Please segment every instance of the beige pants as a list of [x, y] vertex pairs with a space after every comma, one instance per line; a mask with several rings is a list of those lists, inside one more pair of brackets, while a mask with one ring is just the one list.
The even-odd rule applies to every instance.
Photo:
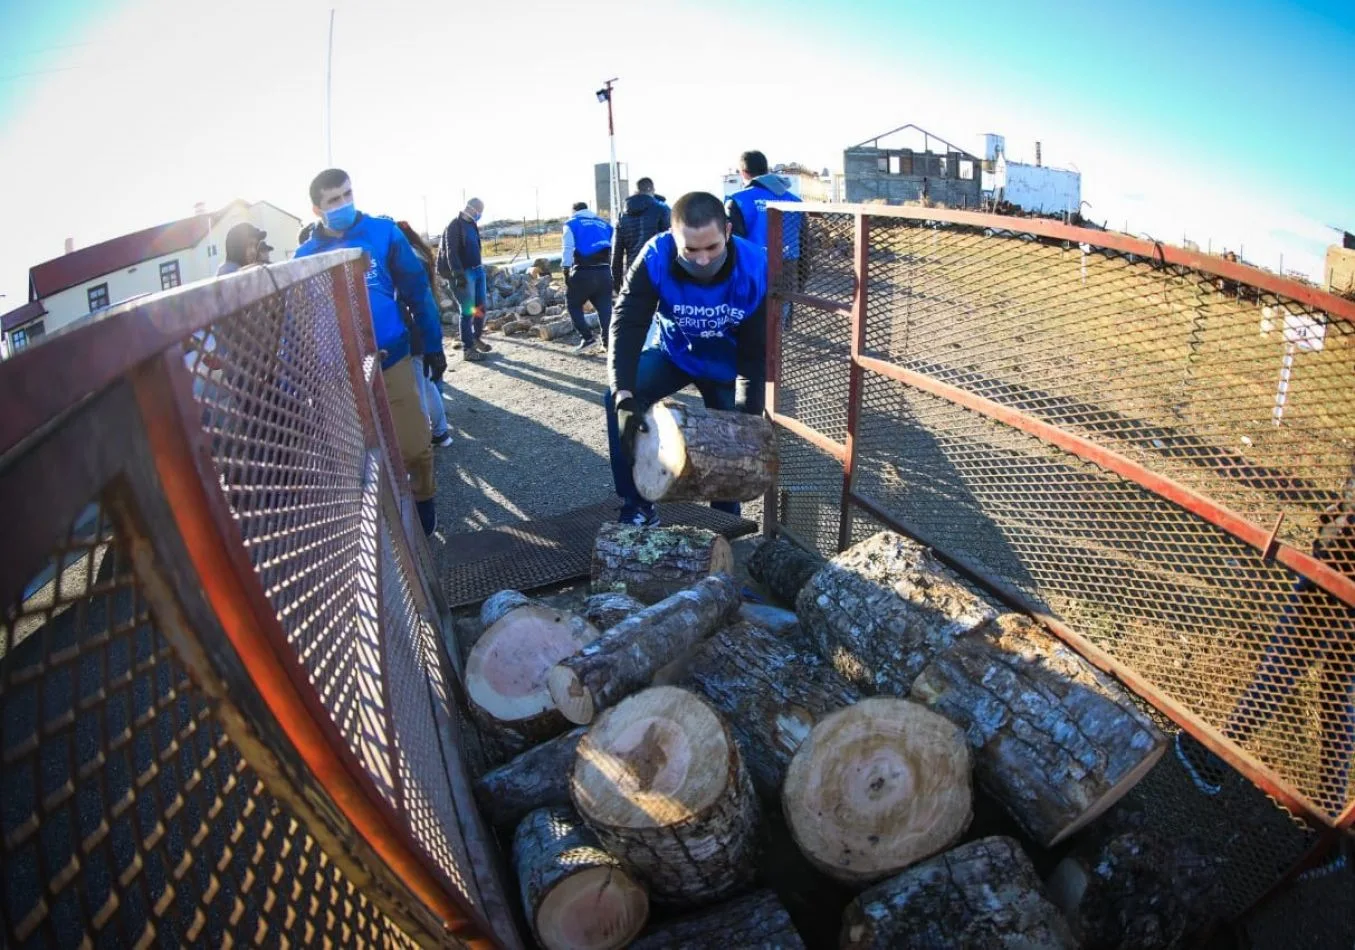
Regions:
[[411, 359], [407, 357], [382, 372], [399, 449], [410, 478], [412, 495], [415, 501], [423, 501], [434, 497], [436, 489], [430, 425], [421, 405]]

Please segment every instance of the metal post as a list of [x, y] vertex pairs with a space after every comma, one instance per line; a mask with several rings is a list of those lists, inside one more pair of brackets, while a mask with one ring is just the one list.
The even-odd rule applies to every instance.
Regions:
[[[764, 409], [770, 419], [775, 419], [779, 408], [778, 397], [783, 326], [782, 299], [779, 290], [783, 260], [783, 213], [777, 208], [768, 209], [768, 247], [777, 249], [775, 253], [768, 253], [768, 281], [765, 368], [765, 390]], [[779, 533], [779, 476], [764, 494], [762, 517], [762, 534], [770, 539]], [[802, 232], [807, 225], [801, 223]]]
[[856, 441], [863, 390], [863, 370], [860, 360], [864, 351], [866, 321], [868, 249], [870, 221], [865, 212], [858, 212], [855, 219], [854, 266], [856, 289], [851, 311], [850, 367], [845, 448], [837, 546], [838, 551], [845, 550], [849, 544], [851, 531], [851, 495], [857, 447]]
[[610, 217], [613, 223], [617, 221], [618, 210], [620, 202], [619, 187], [619, 176], [616, 155], [613, 104], [613, 86], [618, 81], [615, 77], [604, 82], [602, 89], [598, 90], [597, 94], [598, 100], [606, 102], [608, 111], [608, 129], [610, 154], [609, 177], [609, 191]]
[[326, 116], [325, 121], [327, 145], [327, 167], [333, 167], [332, 144], [332, 55], [335, 15], [335, 9], [331, 7], [329, 24], [328, 47], [326, 66]]

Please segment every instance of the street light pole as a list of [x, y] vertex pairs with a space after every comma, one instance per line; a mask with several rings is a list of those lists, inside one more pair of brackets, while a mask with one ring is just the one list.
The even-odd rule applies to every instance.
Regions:
[[326, 64], [326, 115], [325, 120], [327, 155], [326, 165], [333, 168], [332, 145], [332, 57], [335, 11], [332, 7], [330, 11], [328, 44]]
[[606, 102], [608, 110], [608, 127], [610, 151], [609, 182], [609, 192], [610, 214], [611, 220], [616, 223], [620, 201], [619, 188], [619, 178], [616, 155], [613, 108], [612, 103], [612, 87], [617, 82], [617, 78], [612, 78], [604, 82], [602, 89], [598, 90], [596, 94], [599, 102]]

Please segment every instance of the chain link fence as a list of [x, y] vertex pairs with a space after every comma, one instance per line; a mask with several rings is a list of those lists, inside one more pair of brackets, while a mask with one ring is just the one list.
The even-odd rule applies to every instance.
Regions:
[[[774, 309], [782, 312], [772, 363], [782, 464], [771, 520], [826, 555], [886, 524], [911, 534], [1015, 605], [1030, 610], [1199, 739], [1202, 771], [1225, 790], [1212, 802], [1221, 836], [1242, 813], [1272, 829], [1242, 851], [1251, 870], [1233, 889], [1227, 913], [1244, 910], [1314, 843], [1313, 827], [1349, 823], [1355, 716], [1355, 306], [1302, 285], [1217, 258], [1054, 222], [918, 208], [797, 206], [798, 257], [774, 261]], [[1234, 792], [1260, 804], [1243, 808]], [[1193, 813], [1171, 803], [1175, 818]]]
[[[516, 928], [498, 878], [498, 856], [472, 802], [462, 743], [463, 713], [446, 620], [395, 446], [368, 317], [362, 262], [352, 252], [269, 267], [151, 298], [20, 355], [0, 369], [0, 391], [68, 384], [67, 405], [35, 428], [0, 429], [0, 480], [8, 499], [42, 488], [45, 503], [6, 510], [0, 532], [13, 541], [0, 577], [6, 607], [0, 626], [0, 944], [17, 947], [190, 945], [519, 946]], [[111, 354], [101, 346], [107, 337], [127, 342]]]

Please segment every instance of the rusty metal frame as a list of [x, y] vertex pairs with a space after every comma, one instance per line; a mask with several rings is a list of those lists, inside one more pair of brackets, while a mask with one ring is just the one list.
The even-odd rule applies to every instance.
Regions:
[[[250, 677], [245, 692], [257, 698], [272, 740], [230, 727], [268, 784], [285, 801], [303, 804], [304, 825], [332, 849], [338, 840], [317, 815], [349, 830], [340, 860], [359, 884], [376, 880], [350, 857], [369, 862], [387, 894], [403, 895], [418, 910], [417, 921], [394, 906], [395, 916], [421, 929], [436, 919], [434, 940], [482, 949], [521, 946], [510, 908], [498, 899], [501, 888], [493, 845], [475, 809], [466, 778], [454, 768], [457, 742], [439, 727], [442, 760], [470, 866], [462, 870], [484, 908], [469, 905], [414, 838], [407, 823], [382, 795], [317, 696], [261, 586], [217, 483], [209, 442], [198, 422], [200, 411], [184, 367], [181, 341], [230, 314], [276, 297], [289, 287], [332, 274], [340, 334], [368, 450], [381, 453], [380, 509], [419, 615], [437, 627], [446, 619], [419, 566], [428, 562], [410, 536], [399, 461], [379, 370], [364, 379], [377, 358], [364, 295], [349, 296], [353, 285], [363, 287], [360, 251], [342, 251], [195, 284], [120, 307], [25, 350], [0, 367], [0, 394], [14, 410], [0, 417], [0, 482], [37, 478], [32, 461], [66, 447], [79, 427], [66, 426], [117, 390], [131, 408], [122, 415], [146, 440], [141, 479], [155, 484], [185, 554], [176, 562], [200, 581], [199, 597], [234, 661]], [[152, 564], [150, 551], [169, 542], [140, 527], [136, 512], [155, 489], [138, 484], [142, 502], [113, 509], [136, 554], [137, 574], [149, 588], [179, 650], [192, 645], [179, 620], [179, 601]], [[14, 514], [23, 530], [13, 537], [25, 555], [48, 551], [64, 527], [56, 508]], [[81, 454], [81, 464], [53, 463], [39, 497], [58, 491], [58, 506], [88, 493], [69, 494], [59, 485], [89, 480], [98, 462]], [[278, 769], [268, 743], [281, 741], [312, 784], [309, 791], [288, 790], [302, 772]], [[452, 697], [459, 685], [449, 671], [444, 629], [432, 646]], [[10, 557], [0, 572], [9, 585], [23, 581], [21, 557]], [[186, 657], [198, 681], [210, 686], [210, 670], [196, 657]], [[386, 704], [387, 730], [392, 729], [387, 663], [383, 662], [381, 690]], [[221, 716], [236, 707], [220, 703]]]
[[[852, 506], [933, 548], [943, 561], [1000, 596], [1005, 602], [1040, 619], [1049, 630], [1099, 668], [1115, 676], [1292, 813], [1316, 829], [1348, 829], [1355, 826], [1355, 804], [1351, 804], [1331, 823], [1319, 806], [1290, 787], [1274, 770], [1239, 750], [1183, 703], [1049, 613], [1048, 609], [967, 558], [962, 552], [948, 551], [890, 513], [885, 505], [852, 487], [864, 373], [890, 379], [1019, 430], [1115, 474], [1175, 504], [1311, 581], [1345, 603], [1355, 607], [1355, 580], [1298, 548], [1277, 541], [1279, 522], [1269, 527], [1250, 521], [1224, 505], [1121, 454], [1029, 414], [864, 353], [870, 218], [899, 218], [920, 223], [942, 222], [1018, 235], [1029, 234], [1055, 241], [1078, 243], [1200, 271], [1287, 297], [1355, 324], [1355, 303], [1261, 270], [1200, 253], [1114, 233], [1066, 225], [1046, 219], [1018, 218], [948, 209], [771, 202], [768, 234], [779, 238], [784, 214], [854, 216], [853, 268], [857, 287], [851, 308], [804, 294], [784, 294], [780, 298], [851, 316], [849, 396], [845, 445], [780, 411], [775, 396], [781, 358], [781, 320], [768, 320], [768, 417], [776, 424], [844, 465], [837, 545], [840, 551], [850, 543]], [[777, 521], [775, 484], [764, 503], [764, 533], [782, 533], [806, 547], [805, 543]], [[781, 255], [771, 254], [770, 265], [775, 273]], [[780, 240], [769, 240], [769, 247], [780, 247]]]

